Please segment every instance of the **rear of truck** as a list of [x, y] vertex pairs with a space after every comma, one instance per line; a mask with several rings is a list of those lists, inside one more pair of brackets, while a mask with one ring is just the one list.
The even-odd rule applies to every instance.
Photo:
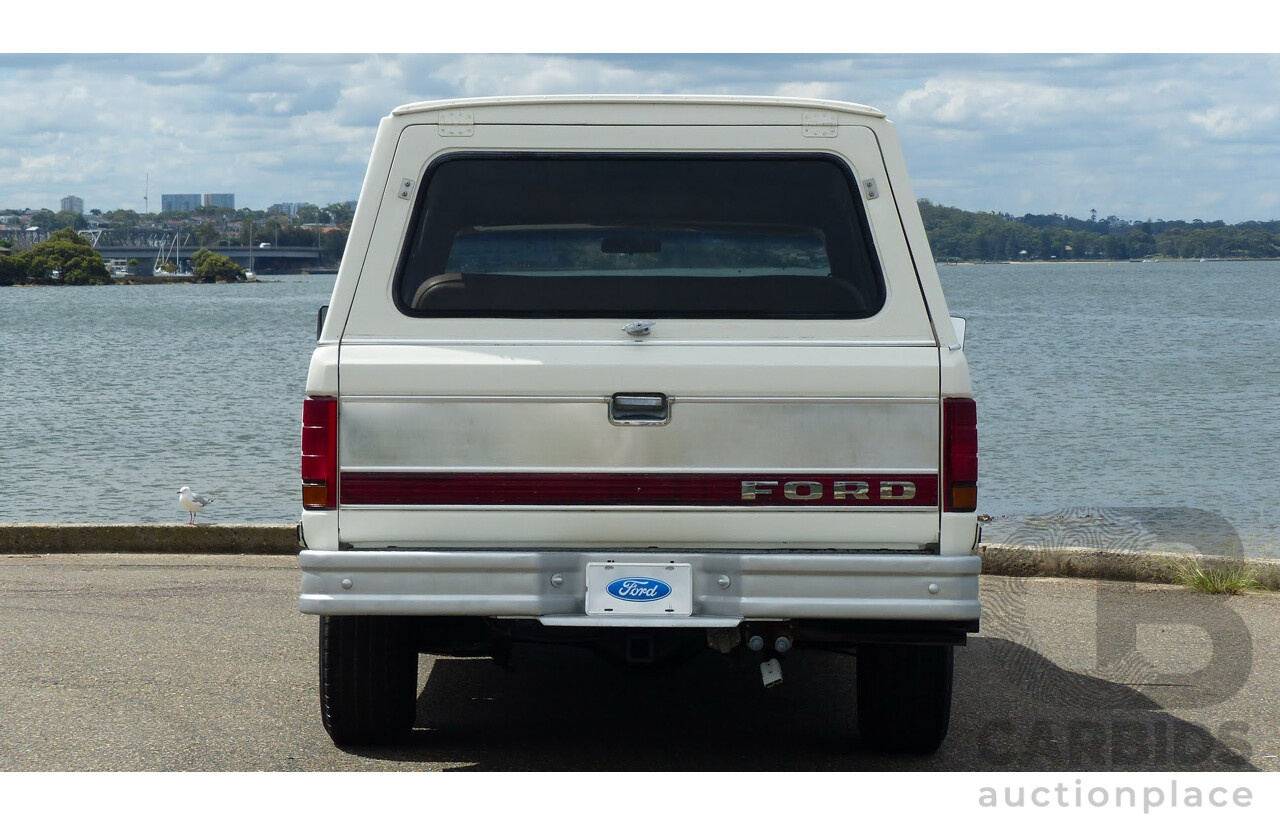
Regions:
[[855, 105], [778, 99], [584, 97], [489, 99], [409, 105], [383, 119], [308, 379], [303, 421], [302, 611], [320, 616], [321, 706], [326, 729], [340, 745], [399, 739], [413, 727], [418, 654], [498, 655], [515, 643], [583, 644], [638, 666], [708, 650], [758, 657], [765, 684], [777, 683], [784, 654], [798, 646], [857, 652], [859, 729], [869, 746], [883, 750], [931, 752], [946, 736], [954, 647], [978, 628], [976, 418], [964, 356], [943, 299], [893, 126], [877, 111]]

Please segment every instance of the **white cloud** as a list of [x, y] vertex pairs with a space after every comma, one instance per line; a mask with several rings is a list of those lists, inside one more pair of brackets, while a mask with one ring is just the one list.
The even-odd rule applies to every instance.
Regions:
[[920, 197], [969, 209], [1085, 215], [1090, 208], [1132, 219], [1154, 216], [1238, 220], [1273, 217], [1280, 156], [1280, 57], [1252, 55], [785, 55], [610, 54], [606, 55], [443, 54], [17, 55], [0, 55], [0, 207], [55, 208], [61, 196], [78, 193], [90, 208], [140, 208], [148, 174], [153, 208], [162, 192], [236, 192], [238, 205], [260, 208], [276, 201], [330, 202], [356, 197], [378, 121], [397, 105], [423, 99], [493, 95], [575, 93], [713, 93], [783, 95], [851, 100], [884, 110], [898, 125]]
[[818, 99], [830, 99], [839, 97], [841, 87], [833, 83], [817, 81], [818, 82], [790, 82], [780, 84], [774, 93], [778, 96]]
[[[1254, 205], [1259, 216], [1268, 216], [1272, 219], [1280, 218], [1280, 192], [1273, 191], [1269, 191], [1257, 195], [1254, 199]], [[1260, 217], [1260, 219], [1267, 219], [1264, 217]]]
[[1189, 120], [1200, 128], [1210, 137], [1221, 140], [1263, 135], [1274, 139], [1276, 126], [1280, 120], [1280, 106], [1273, 104], [1242, 106], [1231, 104], [1211, 108], [1203, 112], [1194, 112], [1189, 115]]
[[459, 97], [625, 92], [632, 93], [661, 91], [668, 76], [663, 72], [644, 72], [603, 60], [590, 58], [526, 55], [467, 55], [454, 58], [442, 65], [433, 73], [433, 77], [456, 89]]
[[969, 79], [938, 78], [926, 81], [922, 88], [907, 92], [898, 100], [898, 117], [917, 119], [969, 130], [996, 131], [1012, 131], [1062, 120], [1069, 113], [1088, 107], [1087, 99], [1072, 90], [1039, 83]]

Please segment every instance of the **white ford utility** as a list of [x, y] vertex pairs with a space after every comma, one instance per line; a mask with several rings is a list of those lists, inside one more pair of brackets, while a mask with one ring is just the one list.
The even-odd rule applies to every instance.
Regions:
[[979, 628], [976, 421], [959, 320], [950, 319], [893, 125], [877, 110], [853, 104], [781, 98], [585, 96], [454, 100], [403, 105], [380, 123], [339, 274], [309, 369], [302, 427], [301, 611], [319, 615], [322, 722], [336, 744], [387, 743], [408, 735], [416, 719], [418, 654], [502, 656], [514, 644], [584, 645], [639, 667], [702, 651], [756, 657], [765, 685], [779, 682], [786, 652], [803, 647], [856, 653], [857, 722], [865, 748], [929, 753], [944, 741], [950, 716], [953, 649]]

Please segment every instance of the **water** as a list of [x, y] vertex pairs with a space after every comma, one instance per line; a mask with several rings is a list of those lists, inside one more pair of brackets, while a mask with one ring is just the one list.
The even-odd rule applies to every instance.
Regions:
[[[1052, 513], [1069, 507], [1072, 519], [1141, 511], [1148, 531], [1160, 512], [1225, 519], [1252, 555], [1275, 555], [1280, 526], [1280, 370], [1274, 356], [1280, 337], [1280, 262], [958, 266], [940, 268], [951, 311], [969, 318], [966, 348], [979, 401], [981, 471], [980, 510], [997, 517], [986, 529], [993, 539], [1027, 521], [1002, 517]], [[0, 389], [4, 391], [0, 522], [142, 523], [184, 521], [175, 493], [183, 484], [218, 500], [199, 516], [210, 523], [288, 523], [298, 519], [299, 418], [317, 308], [328, 301], [334, 276], [271, 276], [260, 284], [0, 289]]]
[[[1166, 519], [1225, 520], [1238, 534], [1248, 555], [1275, 555], [1280, 527], [1280, 368], [1275, 355], [1280, 339], [1280, 261], [955, 266], [939, 268], [952, 313], [969, 318], [966, 349], [979, 402], [980, 510], [998, 516], [1047, 513], [1071, 507], [1071, 517], [1116, 508], [1162, 508]], [[988, 535], [998, 540], [1009, 533], [999, 518], [988, 527]], [[1169, 534], [1147, 517], [1138, 528]]]
[[0, 388], [4, 392], [3, 485], [0, 489], [0, 522], [148, 523], [186, 520], [175, 493], [183, 484], [217, 500], [198, 517], [212, 523], [281, 523], [297, 521], [299, 510], [300, 413], [318, 306], [327, 303], [335, 280], [333, 275], [268, 276], [262, 283], [0, 289]]

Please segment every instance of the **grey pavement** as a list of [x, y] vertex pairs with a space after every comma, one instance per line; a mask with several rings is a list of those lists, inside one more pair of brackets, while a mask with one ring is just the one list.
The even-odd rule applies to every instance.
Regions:
[[[518, 649], [506, 669], [488, 660], [421, 658], [418, 724], [409, 744], [395, 749], [340, 750], [330, 743], [318, 719], [315, 618], [297, 613], [298, 567], [292, 556], [16, 555], [0, 559], [0, 771], [771, 770], [1144, 770], [1280, 770], [1280, 719], [1275, 688], [1280, 670], [1280, 595], [1206, 596], [1168, 585], [1061, 579], [983, 577], [983, 633], [958, 650], [952, 728], [939, 753], [928, 758], [889, 758], [865, 752], [856, 734], [853, 657], [797, 650], [783, 662], [784, 684], [765, 691], [752, 660], [710, 655], [677, 672], [636, 677], [584, 652], [555, 648]], [[643, 719], [645, 736], [629, 735]]]

